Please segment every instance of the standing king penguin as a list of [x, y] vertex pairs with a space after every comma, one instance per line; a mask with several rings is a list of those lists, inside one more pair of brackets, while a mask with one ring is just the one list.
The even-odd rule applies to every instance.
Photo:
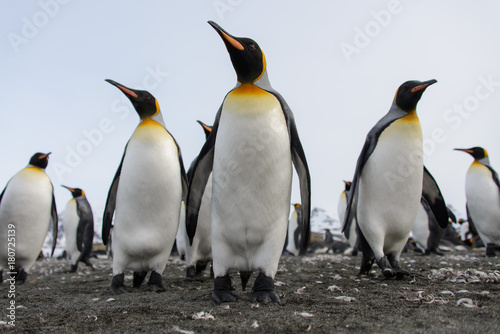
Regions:
[[112, 224], [113, 213], [115, 217], [112, 232], [113, 274], [110, 290], [115, 293], [123, 293], [124, 281], [124, 270], [128, 268], [133, 270], [133, 287], [140, 287], [148, 272], [152, 270], [148, 284], [157, 286], [160, 291], [164, 290], [161, 274], [164, 270], [174, 243], [179, 223], [182, 198], [187, 191], [187, 180], [179, 146], [173, 137], [166, 129], [158, 102], [149, 92], [131, 89], [111, 80], [105, 80], [119, 89], [129, 98], [141, 120], [127, 144], [120, 164], [110, 188], [103, 217], [103, 229], [102, 234], [103, 244], [107, 243]]
[[486, 246], [486, 256], [491, 257], [495, 256], [495, 248], [500, 247], [500, 184], [498, 175], [494, 169], [490, 166], [489, 157], [487, 151], [479, 146], [467, 149], [456, 149], [470, 154], [474, 159], [466, 174], [466, 207], [469, 224], [474, 226], [481, 239]]
[[[190, 244], [186, 235], [186, 259], [187, 263], [186, 278], [188, 280], [195, 280], [200, 277], [207, 266], [212, 260], [211, 225], [211, 208], [212, 186], [212, 177], [210, 173], [202, 199], [199, 211], [196, 233], [193, 238], [192, 242]], [[211, 133], [212, 127], [207, 125], [200, 121], [198, 121], [204, 131], [206, 140]], [[188, 171], [188, 180], [192, 172], [196, 159], [191, 165]]]
[[399, 279], [410, 274], [401, 268], [399, 261], [401, 252], [406, 243], [417, 214], [421, 197], [426, 197], [438, 221], [444, 228], [448, 221], [448, 213], [444, 202], [439, 192], [435, 193], [435, 187], [423, 186], [424, 171], [423, 160], [423, 143], [421, 126], [416, 111], [417, 104], [427, 87], [437, 82], [436, 80], [422, 81], [410, 81], [403, 83], [396, 92], [392, 105], [389, 111], [369, 132], [358, 160], [348, 199], [344, 221], [344, 231], [352, 219], [356, 216], [360, 246], [363, 253], [360, 274], [368, 274], [375, 260], [386, 279], [395, 276]]
[[53, 186], [49, 178], [44, 171], [47, 166], [50, 153], [37, 153], [31, 157], [29, 164], [10, 179], [0, 196], [0, 282], [3, 282], [3, 270], [6, 269], [10, 278], [15, 277], [16, 282], [25, 283], [29, 270], [39, 256], [51, 222], [53, 226], [52, 255], [55, 248], [57, 239], [58, 219], [56, 205], [53, 192]]
[[288, 228], [286, 242], [286, 251], [291, 254], [295, 256], [302, 256], [307, 253], [307, 249], [303, 247], [304, 243], [301, 242], [302, 230], [301, 222], [303, 221], [302, 216], [302, 209], [300, 204], [297, 203], [293, 204], [295, 210], [292, 213], [290, 219], [288, 223]]
[[293, 114], [283, 98], [271, 88], [267, 74], [265, 56], [256, 42], [250, 39], [231, 36], [214, 22], [208, 22], [216, 30], [224, 42], [237, 75], [237, 84], [226, 96], [216, 116], [213, 128], [194, 165], [187, 202], [187, 233], [191, 242], [196, 232], [197, 218], [204, 190], [211, 172], [212, 178], [211, 230], [214, 273], [215, 277], [212, 298], [215, 303], [234, 301], [240, 298], [232, 292], [230, 269], [239, 270], [244, 290], [252, 271], [259, 270], [249, 300], [263, 302], [281, 302], [274, 290], [273, 282], [285, 240], [290, 206], [292, 175], [292, 160], [297, 172], [300, 184], [304, 228], [302, 241], [306, 246], [309, 240], [310, 198], [310, 177], [304, 152], [298, 134]]
[[79, 188], [71, 188], [63, 185], [63, 187], [70, 191], [73, 198], [67, 202], [63, 215], [63, 223], [66, 240], [66, 252], [70, 258], [71, 264], [70, 273], [77, 270], [79, 262], [83, 262], [88, 266], [93, 269], [93, 267], [89, 259], [92, 248], [94, 231], [94, 224], [93, 213], [90, 205], [83, 190]]

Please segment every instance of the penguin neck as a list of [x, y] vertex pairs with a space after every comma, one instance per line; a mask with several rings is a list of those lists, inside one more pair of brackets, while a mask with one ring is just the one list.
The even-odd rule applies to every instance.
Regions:
[[233, 90], [239, 87], [244, 84], [254, 85], [262, 89], [267, 90], [272, 90], [272, 88], [270, 84], [267, 72], [267, 68], [258, 79], [252, 82], [247, 82], [243, 83], [238, 81]]
[[30, 164], [29, 163], [26, 167], [27, 169], [31, 169], [41, 171], [43, 171], [44, 173], [45, 169], [46, 168], [43, 168]]
[[480, 159], [476, 159], [475, 162], [477, 161], [478, 162], [486, 166], [490, 166], [489, 158], [490, 157], [486, 156], [485, 157]]
[[164, 128], [166, 128], [165, 125], [161, 112], [162, 111], [157, 111], [159, 112], [152, 116], [147, 118], [141, 119], [141, 123], [146, 122], [146, 123], [150, 121], [154, 121], [161, 125]]

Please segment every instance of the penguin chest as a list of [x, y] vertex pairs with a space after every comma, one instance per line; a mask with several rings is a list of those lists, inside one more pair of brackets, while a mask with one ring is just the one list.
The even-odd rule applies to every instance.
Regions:
[[67, 204], [64, 211], [62, 218], [62, 223], [64, 228], [64, 232], [66, 241], [66, 250], [68, 254], [72, 260], [76, 255], [76, 259], [79, 255], [77, 244], [77, 230], [79, 219], [77, 212], [77, 207], [75, 199], [71, 199]]
[[492, 178], [491, 171], [486, 167], [480, 163], [475, 161], [468, 170], [466, 177], [466, 191], [467, 203], [470, 214], [479, 232], [481, 231], [485, 234], [489, 234], [495, 237], [500, 243], [500, 197], [499, 190]]
[[415, 113], [409, 115], [393, 122], [381, 133], [375, 148], [365, 165], [360, 178], [359, 209], [363, 217], [357, 222], [361, 225], [365, 225], [365, 221], [375, 221], [382, 225], [386, 235], [393, 234], [395, 240], [407, 236], [416, 217], [422, 192], [423, 166], [422, 132], [418, 118]]
[[145, 243], [157, 247], [164, 241], [165, 235], [172, 234], [175, 238], [179, 220], [182, 191], [181, 186], [181, 175], [177, 148], [171, 135], [158, 123], [150, 119], [146, 119], [135, 130], [127, 146], [123, 163], [117, 192], [116, 213], [114, 232], [116, 236], [116, 241], [121, 240], [126, 243], [133, 244], [141, 240]]
[[224, 224], [224, 233], [233, 236], [239, 235], [244, 243], [260, 243], [263, 238], [273, 238], [277, 223], [279, 227], [277, 232], [284, 241], [289, 212], [292, 175], [290, 141], [283, 111], [277, 97], [253, 85], [244, 84], [228, 94], [223, 105], [215, 146], [212, 180], [212, 216], [213, 224]]

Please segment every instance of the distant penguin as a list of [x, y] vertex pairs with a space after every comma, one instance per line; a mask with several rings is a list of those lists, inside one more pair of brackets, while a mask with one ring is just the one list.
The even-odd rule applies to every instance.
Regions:
[[62, 185], [71, 192], [73, 198], [69, 200], [65, 208], [62, 219], [66, 241], [66, 250], [71, 262], [71, 269], [67, 272], [75, 272], [78, 267], [78, 262], [82, 262], [93, 269], [93, 267], [89, 259], [92, 248], [94, 231], [94, 224], [93, 213], [90, 205], [83, 190], [79, 188], [72, 188]]
[[53, 186], [45, 171], [50, 153], [37, 153], [31, 157], [27, 167], [21, 170], [10, 179], [0, 196], [0, 284], [3, 280], [3, 270], [6, 270], [7, 279], [15, 277], [16, 282], [25, 283], [29, 270], [39, 256], [51, 222], [53, 227], [52, 239], [52, 255], [55, 248], [57, 240], [58, 219], [56, 205], [53, 192]]
[[302, 228], [300, 223], [302, 220], [302, 210], [301, 205], [297, 203], [298, 204], [292, 204], [295, 209], [292, 213], [288, 225], [287, 242], [286, 251], [291, 254], [295, 256], [301, 255], [305, 255], [308, 249], [304, 249], [300, 239], [302, 234], [301, 228]]
[[182, 199], [187, 187], [187, 181], [178, 144], [166, 128], [162, 116], [158, 102], [149, 92], [131, 89], [111, 80], [105, 80], [120, 89], [131, 101], [141, 120], [127, 144], [120, 164], [110, 188], [103, 217], [103, 243], [107, 244], [114, 214], [115, 216], [112, 232], [113, 274], [110, 290], [115, 293], [123, 293], [125, 269], [133, 269], [133, 287], [140, 287], [149, 270], [151, 273], [148, 284], [157, 286], [160, 291], [164, 290], [161, 274], [164, 270], [174, 243], [179, 223]]
[[466, 174], [466, 206], [469, 224], [471, 229], [475, 228], [481, 239], [486, 246], [486, 256], [490, 257], [495, 256], [495, 248], [500, 247], [500, 185], [498, 175], [495, 170], [491, 167], [487, 151], [481, 147], [474, 147], [467, 149], [455, 149], [471, 154], [475, 159], [469, 168]]
[[213, 128], [194, 165], [187, 202], [187, 231], [191, 242], [196, 231], [199, 210], [207, 180], [212, 173], [212, 202], [211, 206], [213, 267], [215, 276], [212, 300], [216, 303], [234, 301], [239, 297], [232, 292], [230, 270], [239, 270], [244, 289], [253, 270], [259, 270], [249, 300], [261, 302], [281, 302], [274, 290], [274, 279], [285, 240], [290, 207], [293, 160], [300, 181], [303, 227], [302, 241], [306, 249], [310, 236], [310, 177], [304, 152], [300, 141], [292, 112], [282, 97], [272, 89], [267, 76], [265, 56], [256, 42], [250, 39], [233, 37], [212, 21], [210, 25], [216, 30], [224, 42], [237, 75], [237, 84], [226, 96], [216, 116]]
[[[186, 276], [186, 280], [194, 280], [200, 277], [207, 266], [212, 260], [211, 224], [211, 209], [212, 187], [212, 176], [210, 175], [207, 182], [200, 206], [196, 231], [191, 245], [186, 239], [186, 259], [187, 263]], [[211, 133], [212, 127], [207, 125], [200, 121], [198, 121], [204, 131], [206, 140]], [[194, 160], [188, 172], [188, 179], [191, 177], [192, 171], [195, 162]], [[211, 275], [213, 278], [213, 270]]]
[[[347, 222], [347, 225], [345, 229], [345, 237], [347, 238], [349, 245], [352, 250], [351, 255], [357, 256], [358, 251], [358, 247], [357, 226], [356, 219], [354, 216], [351, 221]], [[347, 201], [348, 196], [351, 186], [351, 181], [344, 181], [345, 187], [341, 194], [339, 198], [337, 211], [338, 210], [339, 221], [342, 222], [344, 221], [345, 211], [346, 211]]]
[[[444, 225], [444, 221], [442, 228], [436, 219], [430, 206], [425, 197], [422, 197], [420, 206], [415, 221], [411, 230], [418, 249], [425, 255], [432, 253], [443, 255], [443, 254], [438, 248], [445, 229], [449, 224]], [[434, 187], [434, 191], [436, 192], [435, 198], [443, 198], [439, 188], [435, 180], [424, 166], [424, 180], [423, 184], [426, 185], [428, 190]], [[446, 208], [448, 216], [455, 218], [452, 212], [447, 208]]]
[[175, 245], [176, 248], [179, 255], [180, 259], [184, 261], [186, 258], [186, 249], [187, 237], [185, 219], [186, 218], [185, 213], [185, 203], [183, 202], [182, 201], [181, 206], [179, 225], [176, 236]]
[[421, 197], [425, 196], [439, 223], [445, 226], [448, 222], [447, 210], [443, 199], [432, 190], [426, 195], [427, 188], [423, 186], [424, 169], [423, 162], [423, 143], [421, 126], [416, 111], [416, 106], [426, 88], [436, 82], [436, 80], [422, 81], [409, 81], [402, 84], [397, 91], [390, 110], [369, 132], [358, 160], [348, 200], [343, 229], [345, 231], [348, 222], [355, 217], [357, 218], [360, 247], [363, 253], [360, 274], [369, 274], [374, 259], [386, 278], [401, 278], [410, 274], [400, 266], [400, 255], [406, 243], [417, 214]]

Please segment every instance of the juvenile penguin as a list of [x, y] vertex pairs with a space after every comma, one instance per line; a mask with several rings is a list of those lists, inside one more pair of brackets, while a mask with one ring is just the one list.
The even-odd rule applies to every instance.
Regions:
[[110, 290], [115, 293], [123, 293], [125, 269], [133, 269], [133, 287], [140, 287], [149, 270], [151, 273], [148, 284], [157, 286], [160, 291], [164, 290], [161, 275], [167, 263], [177, 232], [183, 194], [187, 188], [187, 181], [179, 146], [171, 134], [166, 129], [158, 102], [148, 91], [130, 89], [112, 80], [105, 80], [119, 89], [129, 98], [141, 120], [127, 144], [120, 164], [110, 188], [103, 217], [103, 229], [102, 234], [103, 244], [107, 243], [112, 224], [113, 214], [115, 217], [112, 231], [113, 275]]
[[93, 269], [93, 267], [89, 259], [92, 248], [94, 231], [94, 224], [93, 213], [90, 205], [83, 190], [79, 188], [72, 188], [62, 185], [71, 192], [73, 198], [66, 204], [62, 219], [66, 241], [66, 253], [69, 255], [71, 263], [70, 273], [76, 271], [78, 267], [78, 263], [82, 262]]
[[401, 278], [409, 273], [401, 268], [399, 261], [401, 252], [407, 242], [409, 234], [415, 220], [422, 195], [430, 197], [428, 202], [440, 224], [448, 224], [448, 215], [444, 201], [432, 188], [427, 196], [425, 187], [423, 187], [423, 144], [421, 127], [416, 111], [417, 103], [428, 86], [435, 84], [436, 80], [422, 81], [410, 81], [403, 83], [396, 92], [392, 105], [389, 111], [369, 132], [358, 160], [348, 199], [344, 221], [344, 232], [349, 221], [356, 217], [358, 225], [358, 235], [361, 249], [363, 253], [360, 274], [369, 274], [374, 259], [386, 278], [396, 277]]
[[308, 249], [304, 249], [300, 239], [302, 234], [301, 228], [303, 227], [299, 224], [303, 221], [302, 216], [302, 209], [300, 204], [296, 203], [297, 204], [293, 204], [295, 210], [292, 213], [288, 224], [287, 243], [286, 251], [295, 256], [301, 255], [305, 255]]
[[8, 279], [15, 277], [16, 282], [25, 283], [29, 270], [39, 256], [51, 222], [52, 221], [53, 230], [52, 255], [55, 248], [57, 239], [58, 219], [56, 205], [53, 192], [53, 186], [45, 171], [50, 153], [37, 153], [31, 157], [27, 167], [21, 170], [10, 179], [0, 196], [0, 282], [3, 282], [3, 269], [7, 270]]
[[487, 151], [481, 147], [474, 147], [467, 149], [456, 149], [470, 154], [474, 159], [466, 174], [466, 206], [469, 224], [475, 228], [481, 239], [486, 246], [486, 256], [490, 257], [495, 255], [495, 248], [500, 247], [500, 185], [498, 175], [495, 170], [491, 167]]
[[[191, 244], [187, 241], [186, 250], [186, 258], [187, 262], [186, 279], [189, 280], [195, 280], [200, 277], [207, 266], [212, 260], [211, 224], [211, 208], [212, 186], [212, 176], [210, 175], [207, 182], [201, 202], [196, 231]], [[212, 128], [198, 120], [204, 131], [206, 140], [210, 134]], [[188, 172], [188, 180], [192, 173], [195, 161], [194, 160]]]
[[[358, 239], [356, 230], [357, 228], [356, 218], [354, 216], [353, 219], [347, 223], [344, 234], [348, 241], [349, 245], [352, 250], [350, 255], [357, 256], [358, 250]], [[344, 181], [345, 187], [341, 194], [339, 198], [337, 211], [338, 210], [339, 221], [343, 223], [347, 204], [348, 195], [351, 188], [351, 181]]]
[[263, 302], [281, 302], [274, 290], [273, 281], [285, 240], [290, 206], [292, 174], [292, 160], [297, 172], [300, 183], [303, 227], [302, 241], [306, 249], [309, 240], [310, 198], [310, 177], [304, 152], [298, 134], [293, 114], [283, 98], [272, 89], [267, 76], [265, 56], [256, 42], [247, 38], [233, 37], [212, 21], [208, 23], [216, 30], [224, 42], [237, 75], [237, 84], [226, 96], [216, 116], [213, 128], [194, 165], [187, 202], [188, 235], [191, 242], [195, 234], [200, 205], [207, 181], [212, 171], [211, 235], [212, 240], [213, 265], [215, 277], [212, 298], [215, 303], [234, 301], [240, 297], [233, 293], [229, 273], [230, 269], [239, 270], [244, 288], [252, 271], [259, 270], [249, 300]]

